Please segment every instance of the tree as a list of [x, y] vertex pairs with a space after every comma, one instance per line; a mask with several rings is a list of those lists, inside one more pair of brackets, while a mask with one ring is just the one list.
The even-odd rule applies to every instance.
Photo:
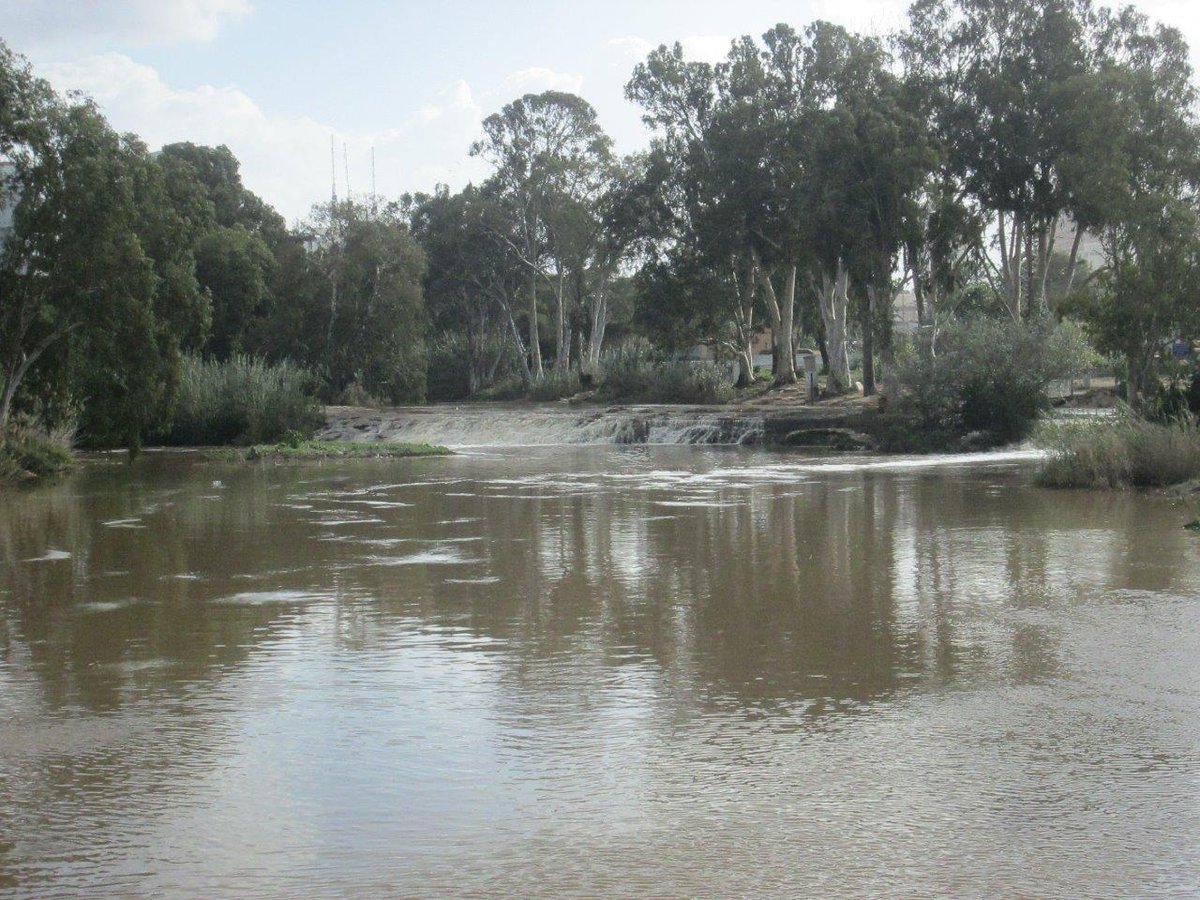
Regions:
[[285, 277], [300, 288], [294, 303], [309, 305], [300, 315], [306, 326], [293, 347], [278, 349], [326, 374], [330, 390], [337, 393], [356, 383], [374, 396], [386, 397], [395, 402], [422, 402], [425, 396], [427, 361], [425, 339], [426, 323], [422, 287], [425, 265], [424, 255], [409, 231], [398, 206], [390, 205], [379, 211], [351, 200], [316, 206], [304, 229], [310, 250], [288, 257], [288, 265], [301, 268]]
[[441, 187], [432, 195], [419, 195], [407, 199], [409, 223], [425, 253], [427, 264], [424, 286], [426, 306], [434, 335], [461, 334], [466, 351], [467, 389], [471, 395], [493, 380], [497, 369], [508, 355], [504, 349], [514, 347], [524, 366], [528, 366], [526, 347], [516, 323], [515, 302], [525, 281], [525, 270], [506, 243], [495, 236], [497, 212], [492, 201], [476, 187], [469, 186], [456, 195]]
[[494, 192], [501, 201], [510, 225], [497, 231], [527, 269], [530, 371], [533, 378], [541, 378], [543, 370], [537, 311], [538, 282], [545, 281], [554, 292], [556, 366], [565, 370], [568, 364], [567, 313], [565, 302], [566, 278], [564, 259], [568, 210], [574, 205], [586, 203], [597, 194], [610, 159], [610, 142], [600, 127], [591, 104], [572, 94], [550, 91], [522, 96], [483, 122], [485, 137], [472, 146], [471, 152], [488, 160], [495, 167]]
[[231, 227], [218, 226], [199, 237], [194, 249], [197, 280], [209, 294], [212, 311], [211, 333], [205, 347], [217, 360], [225, 360], [234, 354], [251, 350], [255, 322], [266, 315], [266, 306], [270, 297], [269, 287], [275, 268], [275, 259], [263, 238], [241, 225]]
[[[710, 64], [685, 60], [681, 44], [659, 47], [637, 66], [626, 88], [626, 96], [643, 108], [643, 121], [655, 131], [651, 151], [642, 174], [640, 193], [647, 197], [643, 220], [651, 226], [645, 263], [637, 282], [648, 291], [646, 309], [639, 316], [661, 335], [673, 334], [672, 341], [680, 341], [685, 333], [728, 350], [738, 363], [738, 385], [743, 386], [754, 380], [752, 349], [759, 284], [742, 204], [728, 179], [745, 171], [737, 162], [738, 150], [727, 141], [721, 154], [721, 137], [734, 138], [737, 134], [718, 120], [721, 98], [717, 70]], [[667, 310], [676, 310], [680, 322], [669, 326]]]
[[7, 426], [16, 398], [29, 379], [56, 379], [51, 389], [83, 399], [83, 429], [89, 440], [105, 443], [120, 442], [136, 449], [143, 435], [167, 413], [173, 400], [182, 342], [202, 336], [208, 312], [191, 274], [190, 248], [178, 239], [183, 229], [166, 202], [161, 169], [137, 140], [116, 135], [90, 102], [64, 102], [34, 77], [24, 62], [0, 46], [0, 82], [8, 102], [0, 144], [13, 164], [14, 230], [0, 253], [0, 373], [0, 427]]

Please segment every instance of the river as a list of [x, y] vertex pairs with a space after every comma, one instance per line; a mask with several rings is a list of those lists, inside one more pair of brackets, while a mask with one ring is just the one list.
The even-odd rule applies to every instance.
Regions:
[[750, 449], [639, 446], [478, 450], [450, 458], [292, 465], [212, 463], [187, 454], [147, 454], [133, 466], [100, 458], [58, 484], [0, 496], [0, 893], [21, 897], [117, 896], [1179, 896], [1200, 893], [1200, 539], [1181, 528], [1188, 512], [1156, 496], [1039, 490], [1028, 453], [966, 459], [815, 458]]

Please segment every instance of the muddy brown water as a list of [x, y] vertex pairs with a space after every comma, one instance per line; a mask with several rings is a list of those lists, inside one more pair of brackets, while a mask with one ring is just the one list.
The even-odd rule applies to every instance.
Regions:
[[1189, 512], [1150, 495], [1048, 492], [1032, 485], [1033, 463], [1021, 454], [978, 460], [821, 459], [737, 449], [591, 447], [480, 451], [445, 459], [274, 466], [203, 463], [187, 455], [148, 455], [134, 466], [95, 461], [58, 485], [0, 496], [0, 895], [27, 896], [1176, 896], [1200, 893], [1200, 540], [1181, 528]]

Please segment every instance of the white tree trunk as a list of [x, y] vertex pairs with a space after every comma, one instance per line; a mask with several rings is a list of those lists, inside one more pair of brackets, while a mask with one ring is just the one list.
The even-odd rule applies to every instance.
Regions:
[[828, 388], [831, 393], [844, 393], [850, 389], [850, 374], [847, 343], [847, 322], [849, 274], [840, 259], [832, 279], [827, 271], [821, 273], [821, 284], [818, 295], [826, 336], [826, 347], [828, 354], [829, 383]]

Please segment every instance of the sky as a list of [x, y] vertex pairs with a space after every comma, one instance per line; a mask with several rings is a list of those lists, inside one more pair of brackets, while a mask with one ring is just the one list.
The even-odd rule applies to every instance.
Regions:
[[[304, 217], [313, 204], [328, 199], [334, 178], [339, 196], [370, 192], [374, 148], [376, 193], [387, 198], [445, 183], [456, 189], [487, 174], [485, 163], [468, 155], [484, 118], [522, 94], [550, 89], [576, 92], [591, 102], [619, 152], [638, 150], [649, 141], [637, 108], [622, 93], [634, 65], [658, 44], [681, 41], [690, 57], [716, 62], [739, 34], [759, 35], [780, 21], [800, 27], [820, 18], [871, 34], [883, 35], [902, 25], [908, 0], [608, 0], [584, 3], [573, 0], [339, 0], [0, 0], [0, 35], [59, 90], [79, 90], [93, 97], [117, 129], [138, 133], [152, 149], [174, 141], [229, 145], [241, 162], [244, 182], [293, 222]], [[1180, 28], [1193, 47], [1193, 65], [1200, 63], [1200, 0], [1144, 0], [1136, 5], [1152, 17]], [[330, 166], [331, 136], [336, 148], [336, 165]]]

